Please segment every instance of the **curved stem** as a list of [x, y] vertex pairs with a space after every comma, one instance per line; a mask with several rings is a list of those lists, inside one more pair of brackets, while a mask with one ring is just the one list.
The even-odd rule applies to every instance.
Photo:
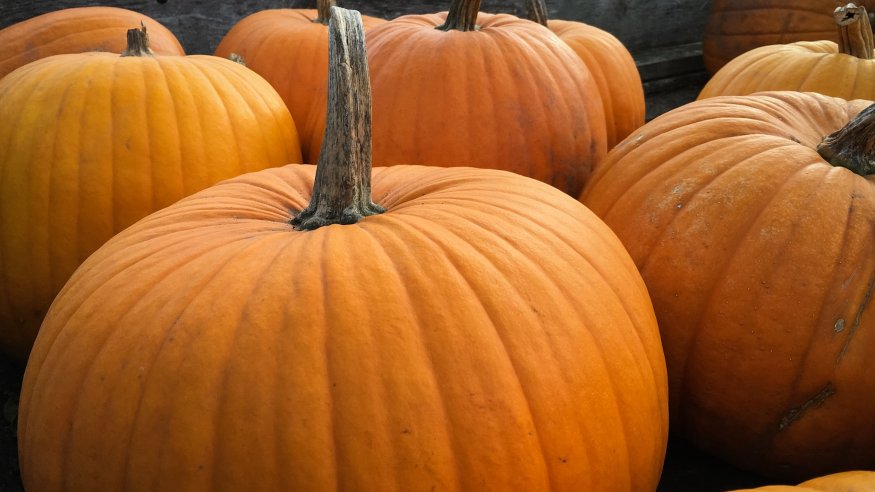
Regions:
[[838, 27], [839, 52], [863, 59], [873, 59], [873, 34], [869, 16], [864, 7], [850, 3], [844, 6], [837, 7], [833, 13], [834, 19]]
[[312, 198], [308, 206], [290, 221], [297, 230], [311, 230], [331, 224], [354, 224], [366, 216], [381, 213], [386, 210], [371, 201], [371, 96], [363, 27], [360, 13], [332, 6], [329, 27], [329, 62], [327, 119], [323, 142], [318, 161]]
[[317, 0], [317, 18], [313, 21], [324, 25], [328, 25], [331, 17], [331, 8], [335, 6], [336, 2], [335, 0]]
[[153, 56], [153, 53], [150, 47], [149, 40], [145, 25], [141, 21], [141, 27], [138, 29], [129, 29], [127, 32], [127, 44], [126, 48], [121, 54], [122, 57], [131, 56]]
[[526, 0], [525, 5], [527, 19], [540, 24], [546, 27], [548, 20], [548, 14], [545, 1], [543, 0]]
[[450, 30], [469, 31], [477, 30], [476, 21], [481, 1], [479, 0], [452, 0], [445, 23], [435, 28], [446, 32]]
[[864, 176], [875, 174], [875, 105], [874, 103], [861, 112], [844, 127], [824, 138], [817, 148], [818, 153], [826, 160], [835, 166], [844, 167], [859, 175]]

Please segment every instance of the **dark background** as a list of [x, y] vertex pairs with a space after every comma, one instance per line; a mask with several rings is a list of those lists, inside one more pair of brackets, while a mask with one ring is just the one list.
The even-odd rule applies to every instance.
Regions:
[[[708, 0], [548, 0], [550, 18], [582, 21], [609, 31], [623, 42], [636, 60], [645, 90], [648, 120], [666, 111], [693, 100], [707, 79], [701, 59], [701, 39], [709, 4]], [[188, 54], [211, 54], [230, 27], [246, 15], [268, 8], [314, 8], [314, 0], [257, 0], [223, 1], [217, 0], [83, 1], [34, 0], [28, 1], [0, 0], [0, 28], [45, 13], [63, 8], [91, 5], [117, 6], [141, 12], [159, 21], [174, 32]], [[770, 480], [738, 470], [690, 447], [680, 439], [671, 436], [659, 492], [715, 492], [764, 485]], [[18, 396], [23, 369], [0, 357], [0, 492], [22, 490], [18, 476], [15, 431]], [[370, 15], [390, 19], [401, 15], [446, 10], [450, 1], [396, 0], [338, 0], [338, 5]], [[523, 0], [482, 0], [481, 11], [523, 14]]]

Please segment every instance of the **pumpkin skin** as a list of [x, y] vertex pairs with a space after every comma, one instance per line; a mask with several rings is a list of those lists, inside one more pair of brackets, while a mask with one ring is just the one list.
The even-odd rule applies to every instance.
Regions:
[[480, 13], [476, 20], [479, 30], [466, 32], [458, 30], [442, 31], [435, 28], [447, 20], [447, 13], [403, 16], [372, 28], [368, 33], [368, 54], [373, 94], [374, 165], [413, 163], [442, 166], [457, 165], [508, 170], [549, 183], [576, 197], [595, 163], [603, 157], [607, 149], [607, 134], [604, 112], [598, 86], [578, 56], [554, 34], [539, 24], [505, 14]]
[[732, 491], [733, 492], [867, 492], [875, 489], [875, 472], [871, 471], [848, 471], [815, 478], [804, 482], [796, 486], [783, 486], [781, 485], [761, 487], [753, 489], [744, 489]]
[[266, 81], [239, 64], [213, 56], [124, 56], [97, 52], [54, 56], [37, 60], [0, 79], [0, 108], [0, 174], [0, 275], [3, 287], [0, 291], [0, 350], [21, 361], [25, 360], [49, 304], [78, 265], [108, 238], [152, 212], [219, 181], [239, 174], [302, 159], [294, 124], [281, 99]]
[[726, 95], [748, 95], [756, 92], [784, 90], [806, 92], [817, 92], [825, 95], [849, 99], [875, 99], [875, 60], [859, 58], [838, 52], [837, 43], [823, 40], [764, 46], [740, 55], [720, 69], [704, 86], [698, 98]]
[[[703, 55], [706, 68], [712, 75], [731, 60], [748, 51], [763, 46], [790, 43], [800, 41], [837, 40], [837, 33], [832, 14], [836, 7], [847, 5], [847, 1], [827, 0], [712, 0], [706, 21], [703, 42]], [[875, 1], [856, 1], [855, 5], [864, 6], [871, 12], [875, 9]]]
[[0, 78], [20, 67], [35, 60], [53, 55], [97, 51], [120, 53], [125, 49], [125, 34], [128, 29], [139, 27], [141, 22], [146, 26], [152, 49], [156, 54], [169, 55], [185, 55], [183, 48], [171, 31], [150, 17], [134, 11], [115, 7], [77, 7], [54, 11], [17, 23], [0, 30], [0, 46], [4, 47], [0, 53]]
[[28, 490], [421, 490], [656, 490], [667, 439], [665, 372], [657, 326], [644, 284], [616, 236], [576, 200], [542, 183], [507, 172], [480, 169], [401, 166], [373, 169], [373, 197], [388, 210], [352, 225], [333, 225], [302, 233], [289, 226], [290, 210], [301, 210], [310, 198], [315, 166], [290, 165], [230, 179], [154, 213], [111, 239], [81, 265], [52, 305], [29, 360], [22, 388], [18, 433], [23, 481]]
[[607, 31], [584, 23], [565, 20], [547, 20], [547, 27], [568, 45], [583, 61], [597, 84], [603, 105], [606, 124], [608, 150], [645, 123], [645, 102], [643, 86], [633, 57], [620, 40]]
[[[222, 39], [215, 52], [216, 56], [227, 57], [234, 53], [242, 56], [246, 65], [266, 79], [280, 94], [290, 111], [298, 129], [305, 162], [314, 164], [318, 157], [325, 125], [325, 115], [328, 49], [328, 26], [313, 20], [317, 18], [317, 9], [267, 9], [247, 16], [234, 25]], [[366, 30], [386, 21], [375, 17], [361, 16]]]
[[822, 137], [840, 128], [870, 102], [848, 101], [812, 93], [776, 92], [750, 96], [716, 97], [694, 102], [651, 121], [613, 150], [598, 168], [580, 198], [617, 233], [638, 266], [652, 296], [663, 339], [669, 374], [672, 429], [692, 442], [738, 467], [770, 476], [799, 479], [847, 469], [875, 467], [875, 425], [870, 417], [875, 411], [875, 380], [868, 365], [875, 353], [873, 318], [869, 315], [875, 257], [871, 235], [875, 222], [875, 190], [868, 179], [826, 163], [813, 148]]

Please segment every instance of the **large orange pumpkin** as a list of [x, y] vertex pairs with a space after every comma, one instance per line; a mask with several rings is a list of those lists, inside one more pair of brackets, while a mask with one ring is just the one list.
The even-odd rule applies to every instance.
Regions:
[[547, 12], [544, 0], [526, 0], [527, 17], [547, 27], [568, 45], [582, 60], [592, 75], [598, 87], [603, 106], [606, 123], [608, 149], [612, 148], [632, 132], [645, 123], [645, 102], [643, 86], [635, 61], [622, 42], [609, 32], [581, 22], [563, 20], [547, 19]]
[[702, 89], [698, 99], [722, 95], [746, 95], [761, 91], [780, 90], [810, 91], [847, 99], [875, 99], [875, 60], [873, 56], [873, 36], [866, 8], [849, 5], [836, 10], [835, 17], [841, 37], [840, 44], [826, 40], [764, 46], [740, 55], [720, 69]]
[[[798, 479], [841, 470], [875, 468], [875, 379], [870, 365], [875, 353], [875, 323], [870, 304], [875, 286], [875, 186], [867, 175], [875, 169], [853, 171], [830, 163], [848, 162], [854, 154], [875, 162], [870, 152], [820, 152], [831, 157], [829, 162], [814, 149], [824, 137], [844, 126], [870, 102], [841, 100], [813, 93], [779, 92], [748, 96], [711, 98], [691, 103], [651, 121], [614, 149], [596, 170], [581, 199], [617, 233], [638, 265], [652, 296], [665, 347], [669, 376], [672, 429], [692, 442], [742, 468], [773, 476]], [[856, 134], [865, 143], [871, 136], [871, 127]]]
[[[210, 56], [151, 56], [143, 46], [134, 43], [126, 54], [94, 53], [57, 55], [32, 62], [0, 80], [0, 198], [0, 349], [18, 359], [25, 359], [48, 306], [77, 266], [108, 238], [149, 213], [219, 181], [242, 173], [301, 159], [293, 121], [278, 94], [259, 75], [232, 61]], [[132, 40], [140, 42], [144, 32], [134, 29]]]
[[806, 481], [796, 486], [774, 485], [761, 487], [752, 489], [735, 490], [731, 492], [870, 492], [875, 490], [875, 471], [848, 471], [815, 478]]
[[[317, 0], [318, 9], [272, 9], [262, 10], [244, 18], [234, 25], [221, 41], [216, 50], [216, 55], [226, 57], [235, 54], [241, 56], [247, 66], [261, 75], [277, 89], [290, 111], [299, 131], [305, 162], [316, 163], [325, 126], [326, 84], [327, 67], [329, 6], [334, 4], [334, 0]], [[363, 22], [367, 29], [385, 21], [376, 17], [362, 16]]]
[[[711, 0], [705, 27], [703, 45], [704, 62], [709, 73], [713, 74], [731, 60], [748, 51], [763, 46], [792, 43], [798, 41], [839, 40], [831, 17], [834, 9], [847, 4], [847, 0]], [[855, 2], [871, 11], [875, 8], [875, 1]]]
[[[294, 165], [243, 175], [196, 194], [142, 220], [106, 243], [75, 273], [50, 309], [28, 364], [22, 390], [18, 432], [23, 480], [27, 490], [522, 490], [654, 490], [660, 474], [667, 431], [665, 368], [654, 316], [643, 282], [620, 242], [606, 226], [576, 200], [541, 182], [498, 170], [409, 166], [374, 168], [371, 203], [365, 55], [359, 50], [332, 77], [330, 103], [347, 111], [331, 113], [319, 167]], [[331, 51], [363, 46], [360, 24], [353, 38], [337, 35]], [[334, 7], [331, 30], [342, 33], [353, 19]]]
[[101, 51], [120, 53], [125, 49], [125, 34], [129, 29], [144, 25], [149, 32], [152, 50], [157, 54], [168, 55], [183, 55], [184, 51], [177, 39], [166, 27], [146, 15], [126, 9], [113, 7], [78, 7], [58, 10], [17, 23], [0, 30], [0, 78], [17, 68], [35, 60], [53, 55], [91, 51]]
[[505, 14], [478, 14], [479, 0], [454, 0], [448, 13], [403, 16], [375, 27], [368, 32], [368, 51], [373, 87], [374, 123], [374, 161], [377, 166], [415, 162], [430, 165], [458, 165], [503, 169], [539, 179], [577, 196], [593, 166], [606, 153], [607, 137], [603, 107], [597, 83], [578, 56], [554, 34], [539, 24]]

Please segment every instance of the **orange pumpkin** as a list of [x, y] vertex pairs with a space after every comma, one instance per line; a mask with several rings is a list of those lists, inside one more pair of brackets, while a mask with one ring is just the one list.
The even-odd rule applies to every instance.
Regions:
[[318, 167], [294, 165], [247, 174], [202, 191], [144, 219], [105, 243], [74, 275], [51, 307], [28, 364], [22, 389], [18, 431], [23, 481], [28, 490], [360, 490], [654, 490], [661, 472], [667, 429], [664, 361], [652, 308], [639, 274], [614, 234], [579, 202], [545, 184], [504, 171], [406, 166], [373, 168], [373, 204], [371, 200], [367, 76], [361, 26], [347, 34], [357, 16], [334, 7], [331, 22], [334, 72], [329, 80], [331, 114]]
[[[221, 41], [215, 52], [216, 56], [228, 57], [234, 54], [241, 56], [247, 66], [264, 77], [279, 92], [291, 113], [299, 132], [305, 163], [315, 163], [318, 157], [325, 126], [326, 84], [327, 67], [329, 7], [334, 4], [334, 0], [317, 0], [317, 9], [272, 9], [262, 10], [246, 17], [233, 26]], [[366, 30], [385, 21], [376, 17], [362, 16]]]
[[720, 69], [702, 89], [698, 99], [722, 95], [746, 95], [761, 91], [780, 90], [810, 91], [847, 99], [875, 99], [875, 60], [873, 56], [873, 36], [866, 8], [850, 5], [836, 10], [835, 19], [841, 34], [840, 44], [825, 40], [766, 46], [758, 48], [741, 55]]
[[[762, 46], [793, 43], [798, 41], [839, 40], [831, 16], [835, 8], [846, 5], [847, 0], [712, 0], [705, 26], [703, 42], [704, 62], [709, 73], [714, 74], [727, 63], [742, 54]], [[875, 8], [875, 1], [856, 2], [871, 11]]]
[[108, 238], [149, 213], [219, 181], [249, 171], [301, 159], [293, 121], [277, 93], [255, 73], [232, 61], [210, 56], [152, 56], [144, 45], [145, 31], [129, 30], [133, 42], [124, 55], [93, 53], [58, 55], [37, 60], [0, 79], [0, 158], [0, 298], [0, 350], [24, 361], [49, 304], [78, 265]]
[[527, 18], [547, 27], [571, 48], [583, 61], [596, 82], [602, 101], [606, 123], [608, 149], [612, 148], [623, 139], [643, 124], [645, 120], [645, 102], [643, 86], [635, 61], [622, 42], [609, 32], [581, 22], [547, 19], [547, 12], [544, 0], [526, 0]]
[[125, 33], [129, 29], [144, 25], [149, 32], [152, 50], [157, 54], [168, 55], [184, 55], [183, 48], [173, 34], [164, 26], [148, 16], [127, 9], [112, 7], [79, 7], [58, 10], [17, 23], [0, 30], [0, 78], [17, 68], [38, 59], [53, 55], [94, 51], [121, 53], [125, 48]]
[[578, 56], [554, 34], [542, 26], [508, 14], [478, 14], [479, 0], [454, 0], [448, 13], [403, 16], [375, 27], [368, 32], [368, 52], [373, 88], [374, 124], [374, 161], [378, 166], [413, 162], [431, 165], [459, 165], [508, 170], [541, 180], [576, 196], [596, 162], [606, 154], [607, 137], [603, 107], [597, 84]]
[[753, 489], [736, 490], [731, 492], [869, 492], [875, 489], [875, 472], [871, 471], [848, 471], [815, 478], [804, 482], [796, 486], [777, 485], [760, 487]]
[[[620, 236], [638, 266], [651, 293], [665, 347], [669, 376], [672, 429], [698, 446], [737, 466], [771, 476], [796, 479], [847, 469], [875, 467], [875, 382], [870, 365], [875, 353], [875, 319], [870, 313], [875, 271], [875, 188], [867, 175], [875, 169], [850, 171], [852, 156], [875, 162], [870, 152], [822, 151], [828, 161], [814, 149], [828, 135], [845, 125], [871, 102], [842, 100], [813, 93], [779, 92], [749, 96], [717, 97], [691, 103], [651, 121], [614, 149], [597, 169], [580, 198]], [[855, 135], [865, 144], [873, 130], [865, 127]]]

